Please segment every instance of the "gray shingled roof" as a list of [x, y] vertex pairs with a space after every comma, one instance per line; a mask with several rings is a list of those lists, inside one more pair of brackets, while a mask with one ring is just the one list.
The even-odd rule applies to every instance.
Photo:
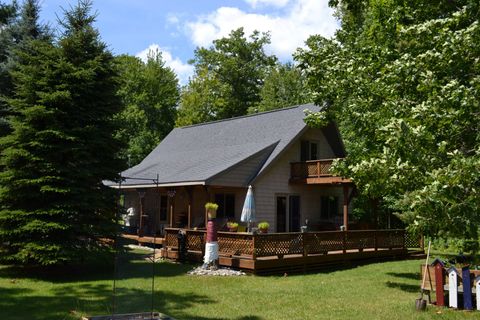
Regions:
[[304, 120], [304, 110], [308, 108], [314, 112], [320, 109], [316, 106], [309, 104], [288, 108], [191, 126], [176, 128], [139, 164], [123, 172], [122, 176], [127, 178], [123, 185], [131, 185], [152, 184], [152, 180], [132, 180], [127, 177], [153, 179], [159, 174], [159, 184], [164, 185], [186, 183], [208, 184], [209, 179], [247, 159], [260, 152], [271, 152], [264, 155], [266, 160], [258, 169], [257, 175], [267, 168], [272, 162], [306, 127]]

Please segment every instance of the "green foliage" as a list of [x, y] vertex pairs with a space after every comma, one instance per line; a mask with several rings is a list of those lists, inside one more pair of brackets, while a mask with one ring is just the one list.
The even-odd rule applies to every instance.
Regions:
[[303, 104], [311, 102], [313, 98], [308, 87], [306, 85], [306, 78], [303, 72], [291, 63], [282, 64], [278, 62], [275, 67], [269, 69], [260, 92], [260, 101], [258, 105], [249, 108], [248, 112], [253, 113], [266, 111]]
[[26, 0], [18, 13], [18, 7], [16, 1], [9, 5], [0, 3], [0, 137], [6, 135], [11, 130], [8, 118], [11, 112], [5, 99], [12, 97], [14, 89], [10, 73], [14, 70], [19, 58], [16, 54], [16, 50], [20, 50], [25, 43], [33, 39], [50, 39], [50, 33], [47, 27], [39, 23], [39, 9], [38, 0]]
[[32, 263], [47, 265], [81, 259], [91, 251], [103, 249], [100, 238], [111, 236], [114, 225], [114, 195], [112, 190], [103, 185], [102, 180], [115, 180], [124, 165], [118, 158], [120, 143], [112, 137], [117, 128], [113, 116], [120, 111], [120, 103], [117, 98], [116, 76], [113, 57], [99, 39], [98, 33], [92, 26], [95, 18], [89, 14], [91, 6], [90, 2], [79, 2], [78, 6], [65, 13], [63, 36], [56, 43], [43, 39], [31, 40], [16, 51], [19, 61], [12, 76], [16, 94], [7, 102], [12, 110], [12, 132], [0, 140], [2, 148], [0, 164], [4, 169], [0, 174], [0, 239], [3, 260], [25, 264]]
[[215, 40], [212, 47], [207, 49], [202, 47], [195, 50], [195, 57], [191, 62], [195, 67], [195, 73], [193, 77], [182, 91], [181, 103], [179, 109], [179, 116], [176, 125], [187, 125], [212, 120], [216, 120], [245, 115], [250, 108], [254, 108], [261, 100], [260, 91], [269, 68], [275, 66], [276, 58], [265, 54], [264, 48], [270, 41], [269, 34], [261, 34], [256, 30], [250, 37], [250, 42], [246, 38], [242, 27], [231, 32], [228, 37]]
[[205, 204], [205, 208], [208, 210], [217, 210], [218, 208], [218, 204], [209, 202]]
[[308, 76], [308, 82], [315, 94], [317, 104], [328, 103], [328, 114], [339, 123], [349, 156], [343, 166], [338, 166], [338, 173], [352, 177], [363, 196], [381, 200], [383, 206], [394, 210], [409, 224], [411, 229], [433, 235], [443, 231], [445, 236], [474, 237], [477, 233], [480, 220], [480, 197], [479, 193], [480, 165], [479, 97], [480, 93], [480, 44], [479, 5], [477, 1], [440, 1], [430, 2], [416, 1], [409, 3], [402, 1], [391, 0], [366, 2], [346, 1], [331, 1], [337, 8], [337, 13], [342, 19], [342, 28], [332, 40], [313, 35], [308, 41], [308, 49], [298, 51], [297, 58]]
[[258, 226], [259, 229], [261, 229], [265, 230], [269, 228], [270, 226], [268, 222], [264, 221], [265, 222], [259, 222], [257, 226]]
[[135, 57], [123, 55], [116, 58], [119, 69], [120, 81], [119, 95], [125, 108], [118, 116], [121, 126], [118, 136], [127, 147], [121, 156], [128, 161], [129, 166], [136, 165], [148, 155], [174, 127], [179, 97], [178, 81], [172, 68], [166, 67], [160, 52], [151, 52], [148, 56], [146, 63]]

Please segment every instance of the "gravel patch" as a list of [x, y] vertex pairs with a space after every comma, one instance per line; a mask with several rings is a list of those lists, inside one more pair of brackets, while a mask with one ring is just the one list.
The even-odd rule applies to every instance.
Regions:
[[187, 273], [188, 275], [203, 276], [246, 276], [246, 273], [241, 271], [234, 270], [227, 268], [221, 268], [214, 270], [208, 268], [206, 269], [200, 266], [200, 267], [195, 268]]

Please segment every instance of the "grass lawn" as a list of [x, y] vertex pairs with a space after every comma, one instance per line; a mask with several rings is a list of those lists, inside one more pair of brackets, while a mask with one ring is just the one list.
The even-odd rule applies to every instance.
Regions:
[[[185, 275], [194, 266], [174, 264], [166, 262], [156, 263], [156, 268], [154, 305], [155, 309], [178, 319], [225, 319], [248, 320], [273, 319], [468, 319], [479, 319], [480, 312], [469, 312], [438, 309], [430, 305], [425, 313], [415, 311], [414, 303], [419, 291], [419, 260], [410, 260], [370, 264], [358, 267], [315, 274], [261, 277], [257, 276], [235, 277], [197, 277]], [[53, 270], [24, 270], [0, 265], [0, 319], [10, 320], [21, 319], [78, 319], [83, 315], [97, 315], [111, 313], [112, 291], [112, 273], [111, 264], [100, 261], [97, 265], [79, 268], [68, 268]], [[150, 311], [152, 264], [144, 261], [142, 252], [135, 251], [122, 255], [119, 265], [119, 275], [122, 280], [117, 281], [117, 312], [133, 312]]]

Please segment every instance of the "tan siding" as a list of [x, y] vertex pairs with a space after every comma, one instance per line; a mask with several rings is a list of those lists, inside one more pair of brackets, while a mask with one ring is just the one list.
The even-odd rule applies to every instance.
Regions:
[[332, 158], [334, 154], [320, 130], [310, 129], [281, 155], [275, 162], [254, 184], [254, 192], [256, 204], [257, 222], [262, 221], [266, 221], [270, 223], [272, 231], [276, 231], [276, 195], [300, 195], [300, 203], [301, 225], [304, 225], [305, 219], [309, 219], [309, 224], [312, 225], [320, 223], [320, 196], [327, 195], [339, 196], [339, 214], [341, 213], [343, 198], [343, 190], [341, 186], [337, 187], [322, 187], [314, 185], [289, 185], [290, 171], [290, 163], [300, 161], [300, 140], [315, 140], [319, 142], [319, 153], [322, 158]]
[[246, 187], [249, 182], [259, 169], [264, 162], [267, 155], [265, 152], [259, 152], [261, 153], [251, 158], [220, 175], [214, 179], [209, 183], [212, 185], [222, 186], [241, 187]]

